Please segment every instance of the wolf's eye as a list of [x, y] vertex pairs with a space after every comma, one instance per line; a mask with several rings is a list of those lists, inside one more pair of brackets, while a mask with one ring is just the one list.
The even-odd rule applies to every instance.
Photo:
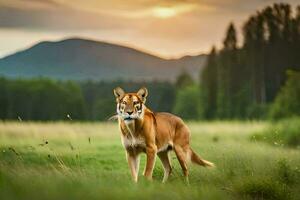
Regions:
[[136, 101], [132, 103], [135, 105], [137, 105], [139, 103]]

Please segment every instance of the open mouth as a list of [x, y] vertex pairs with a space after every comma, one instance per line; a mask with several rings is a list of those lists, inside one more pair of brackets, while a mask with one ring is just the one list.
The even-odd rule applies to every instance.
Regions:
[[129, 121], [134, 119], [133, 118], [129, 117], [124, 118], [125, 121]]

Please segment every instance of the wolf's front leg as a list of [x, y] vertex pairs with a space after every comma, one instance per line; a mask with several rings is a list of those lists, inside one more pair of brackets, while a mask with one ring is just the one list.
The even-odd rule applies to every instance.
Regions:
[[146, 149], [146, 155], [147, 157], [146, 164], [144, 172], [144, 176], [149, 180], [152, 180], [152, 175], [155, 163], [155, 160], [157, 151], [157, 147], [154, 145], [150, 145], [152, 146], [147, 146]]
[[126, 155], [128, 164], [130, 169], [132, 178], [134, 182], [137, 182], [138, 180], [139, 164], [139, 155], [130, 151], [126, 151]]

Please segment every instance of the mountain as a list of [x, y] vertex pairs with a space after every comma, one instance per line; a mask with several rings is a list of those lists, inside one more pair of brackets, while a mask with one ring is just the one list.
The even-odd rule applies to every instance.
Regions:
[[187, 56], [177, 59], [165, 59], [148, 54], [128, 47], [102, 42], [77, 38], [73, 38], [55, 42], [51, 42], [47, 41], [38, 43], [30, 48], [16, 53], [0, 59], [0, 75], [13, 78], [22, 77], [20, 78], [42, 77], [46, 77], [63, 80], [113, 80], [117, 79], [130, 80], [174, 80], [181, 71], [185, 70], [196, 78], [198, 78], [199, 73], [203, 66], [206, 58], [206, 55], [191, 56]]

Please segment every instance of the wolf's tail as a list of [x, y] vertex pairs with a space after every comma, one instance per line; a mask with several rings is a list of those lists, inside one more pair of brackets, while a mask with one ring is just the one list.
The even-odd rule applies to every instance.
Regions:
[[190, 148], [190, 153], [191, 161], [196, 164], [206, 167], [215, 167], [214, 163], [208, 161], [203, 159], [198, 155]]

